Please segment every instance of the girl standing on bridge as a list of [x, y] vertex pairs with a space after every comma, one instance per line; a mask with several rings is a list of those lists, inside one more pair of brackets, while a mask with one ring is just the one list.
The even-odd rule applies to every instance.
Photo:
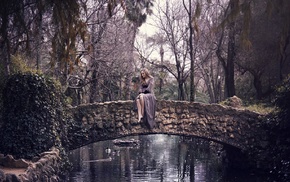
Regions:
[[154, 118], [155, 120], [156, 100], [154, 93], [154, 80], [153, 76], [149, 73], [148, 69], [144, 68], [140, 70], [140, 79], [139, 94], [136, 99], [137, 106], [138, 110], [138, 122], [144, 121], [144, 122], [148, 124], [151, 129], [154, 127], [155, 123]]

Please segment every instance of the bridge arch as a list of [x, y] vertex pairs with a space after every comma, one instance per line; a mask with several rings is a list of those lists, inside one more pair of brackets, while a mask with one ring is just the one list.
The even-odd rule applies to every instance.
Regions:
[[[233, 146], [237, 148], [245, 150], [253, 142], [257, 139], [256, 133], [259, 129], [258, 123], [261, 118], [259, 114], [245, 110], [238, 109], [231, 107], [214, 104], [207, 104], [182, 101], [164, 101], [166, 100], [157, 101], [156, 119], [156, 126], [151, 130], [143, 123], [138, 123], [137, 115], [132, 109], [133, 101], [116, 101], [100, 103], [82, 105], [74, 107], [69, 110], [75, 121], [79, 121], [82, 128], [88, 131], [87, 139], [86, 137], [76, 145], [72, 146], [74, 148], [80, 147], [82, 145], [94, 142], [134, 135], [155, 134], [163, 134], [198, 137], [218, 142], [227, 145]], [[70, 138], [74, 138], [74, 136], [69, 136]]]

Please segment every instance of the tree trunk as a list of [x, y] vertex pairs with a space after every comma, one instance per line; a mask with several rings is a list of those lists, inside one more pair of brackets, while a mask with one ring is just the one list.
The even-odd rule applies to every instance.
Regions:
[[37, 24], [38, 28], [37, 26], [36, 44], [36, 65], [38, 71], [39, 69], [42, 57], [41, 56], [42, 39], [42, 22], [43, 24], [42, 19], [42, 8], [40, 4], [38, 8]]
[[[130, 49], [129, 56], [128, 68], [129, 70], [133, 70], [134, 54], [134, 44], [137, 32], [138, 26], [136, 23], [133, 23], [133, 31], [130, 44], [131, 47], [128, 49]], [[125, 92], [124, 99], [127, 100], [129, 100], [131, 97], [131, 89], [130, 89], [132, 78], [132, 72], [130, 72], [126, 75], [125, 80], [124, 90]], [[129, 23], [128, 26], [129, 29], [131, 27]], [[130, 32], [132, 31], [127, 31]], [[120, 89], [122, 89], [121, 87]]]
[[[159, 80], [160, 78], [159, 89], [159, 94], [160, 96], [162, 92], [163, 80], [163, 75], [164, 77], [163, 72], [164, 74], [163, 66], [161, 68], [160, 75], [161, 73]], [[164, 58], [164, 50], [162, 44], [160, 48], [160, 53], [161, 65], [163, 65]]]
[[[221, 52], [222, 46], [222, 39], [223, 41], [225, 31], [223, 27], [221, 38], [220, 36], [220, 38], [217, 49], [216, 54], [224, 69], [225, 81], [225, 90], [224, 92], [225, 98], [231, 97], [235, 95], [235, 91], [234, 74], [234, 68], [235, 48], [235, 22], [231, 20], [230, 24], [229, 22], [229, 27], [227, 51], [227, 58], [225, 59], [222, 55], [222, 50]], [[231, 9], [234, 9], [235, 3], [234, 1], [230, 1], [231, 4], [230, 5]]]
[[[226, 72], [225, 78], [225, 82], [226, 90], [225, 95], [226, 93], [226, 98], [229, 97], [231, 97], [235, 95], [235, 91], [234, 74], [234, 66], [235, 48], [235, 23], [232, 19], [231, 22], [229, 24], [229, 34], [228, 47], [227, 60], [227, 64], [225, 74]], [[234, 9], [235, 3], [236, 2], [231, 1], [230, 4], [231, 9]]]
[[[97, 54], [96, 51], [96, 45], [98, 42], [98, 40], [96, 40], [96, 37], [94, 33], [95, 29], [95, 24], [92, 24], [92, 29], [93, 31], [91, 37], [91, 41], [93, 45], [92, 46], [92, 55], [93, 59], [91, 59], [91, 67], [92, 73], [91, 77], [90, 92], [89, 102], [92, 103], [96, 102], [97, 88], [98, 83], [97, 76], [97, 68], [98, 64], [95, 59]], [[94, 14], [94, 18], [95, 20], [95, 16]]]
[[229, 26], [229, 36], [228, 47], [227, 62], [226, 73], [225, 77], [226, 93], [226, 97], [231, 97], [235, 95], [235, 91], [234, 74], [234, 66], [235, 48], [235, 33], [234, 29], [235, 23], [233, 22], [231, 22]]
[[283, 69], [285, 65], [285, 61], [286, 62], [288, 57], [287, 54], [287, 49], [290, 49], [288, 48], [290, 45], [290, 29], [289, 32], [286, 38], [285, 42], [283, 46], [283, 50], [280, 53], [279, 68], [279, 77], [281, 82], [284, 78]]
[[90, 88], [90, 96], [89, 100], [90, 98], [89, 102], [92, 103], [96, 102], [97, 98], [96, 99], [97, 93], [97, 87], [98, 83], [97, 80], [98, 82], [97, 77], [97, 72], [95, 68], [92, 73], [92, 82]]
[[178, 82], [178, 91], [179, 89], [178, 96], [178, 100], [185, 100], [184, 90], [183, 85], [183, 81], [179, 79]]
[[1, 59], [3, 62], [1, 63], [3, 66], [4, 75], [7, 77], [10, 73], [10, 59], [11, 61], [10, 54], [10, 44], [9, 42], [7, 30], [8, 26], [8, 15], [5, 9], [2, 15], [2, 24], [0, 28], [2, 40], [4, 41], [0, 42], [1, 55]]
[[254, 78], [254, 86], [256, 90], [257, 98], [259, 100], [263, 99], [262, 98], [262, 83], [260, 77], [260, 75], [258, 74], [253, 74]]
[[190, 101], [194, 101], [195, 92], [194, 83], [194, 66], [193, 49], [193, 40], [192, 42], [193, 36], [192, 37], [193, 33], [192, 18], [191, 1], [192, 0], [189, 0], [189, 14], [188, 12], [189, 20], [189, 45], [190, 51], [189, 49], [190, 57]]

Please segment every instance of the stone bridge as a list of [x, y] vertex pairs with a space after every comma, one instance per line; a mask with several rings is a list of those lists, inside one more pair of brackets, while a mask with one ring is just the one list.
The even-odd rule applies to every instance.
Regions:
[[[256, 113], [247, 110], [237, 109], [232, 107], [215, 104], [207, 104], [182, 101], [168, 101], [162, 100], [157, 102], [156, 119], [156, 126], [151, 130], [143, 123], [137, 123], [137, 114], [132, 109], [133, 101], [117, 101], [82, 105], [75, 107], [69, 109], [75, 121], [79, 121], [80, 127], [87, 132], [86, 138], [77, 138], [71, 148], [77, 148], [83, 145], [94, 142], [118, 138], [128, 136], [150, 134], [164, 134], [199, 137], [235, 147], [240, 149], [245, 150], [253, 143], [262, 138], [259, 126], [262, 116]], [[69, 137], [76, 138], [74, 135]]]

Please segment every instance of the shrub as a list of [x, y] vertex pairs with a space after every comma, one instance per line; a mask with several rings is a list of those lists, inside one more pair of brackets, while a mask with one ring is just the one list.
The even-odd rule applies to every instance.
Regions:
[[[28, 66], [24, 57], [25, 56], [17, 55], [13, 55], [11, 56], [10, 69], [10, 74], [25, 73], [29, 72], [33, 73], [37, 73], [38, 71]], [[5, 70], [3, 66], [5, 65], [1, 64], [0, 65], [0, 127], [1, 129], [2, 121], [3, 101], [2, 96], [4, 86], [5, 88], [5, 83], [7, 78], [4, 70]]]
[[288, 127], [290, 127], [290, 89], [290, 74], [282, 83], [281, 85], [277, 86], [276, 91], [276, 96], [274, 100], [275, 105], [279, 108], [279, 117], [281, 120], [283, 124], [283, 126]]
[[63, 105], [60, 92], [58, 92], [53, 80], [44, 78], [44, 76], [37, 74], [25, 73], [27, 74], [18, 74], [12, 75], [7, 81], [3, 93], [3, 125], [1, 129], [1, 138], [0, 149], [3, 154], [11, 154], [18, 158], [23, 158], [30, 159], [42, 152], [49, 150], [53, 146], [61, 146], [61, 139], [65, 138], [66, 134], [63, 112]]

